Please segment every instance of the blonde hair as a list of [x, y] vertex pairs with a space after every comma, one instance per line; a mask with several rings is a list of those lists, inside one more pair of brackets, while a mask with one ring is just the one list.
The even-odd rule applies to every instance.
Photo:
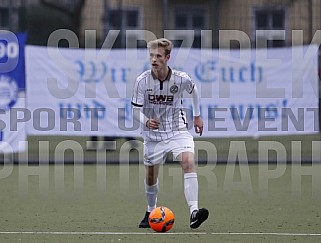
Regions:
[[173, 43], [169, 40], [165, 38], [162, 38], [154, 40], [148, 42], [147, 44], [147, 48], [149, 49], [154, 48], [164, 48], [165, 52], [165, 56], [166, 55], [170, 54], [173, 48]]

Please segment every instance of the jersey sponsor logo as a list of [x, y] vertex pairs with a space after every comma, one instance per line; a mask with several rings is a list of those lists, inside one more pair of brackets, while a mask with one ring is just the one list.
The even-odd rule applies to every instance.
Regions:
[[158, 104], [169, 105], [173, 105], [174, 97], [173, 95], [155, 95], [149, 94], [148, 97], [150, 103], [153, 104]]

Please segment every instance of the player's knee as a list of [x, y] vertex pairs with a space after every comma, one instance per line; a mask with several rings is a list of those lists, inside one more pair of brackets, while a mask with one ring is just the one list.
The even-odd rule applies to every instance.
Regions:
[[182, 161], [182, 169], [184, 173], [189, 173], [196, 172], [196, 169], [194, 160], [190, 161], [186, 160], [188, 161]]
[[154, 175], [154, 174], [150, 174], [146, 176], [146, 184], [149, 186], [155, 185], [157, 182], [157, 176]]

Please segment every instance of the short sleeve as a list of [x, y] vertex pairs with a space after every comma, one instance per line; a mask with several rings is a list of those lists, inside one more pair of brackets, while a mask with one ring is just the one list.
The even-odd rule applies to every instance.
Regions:
[[144, 83], [143, 79], [137, 79], [134, 85], [133, 92], [132, 102], [130, 103], [135, 106], [142, 107], [144, 104], [144, 89], [143, 87]]

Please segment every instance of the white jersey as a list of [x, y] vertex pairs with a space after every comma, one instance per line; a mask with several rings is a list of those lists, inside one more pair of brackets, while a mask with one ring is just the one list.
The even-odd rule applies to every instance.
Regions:
[[143, 113], [148, 118], [157, 118], [160, 122], [159, 129], [155, 130], [152, 130], [146, 127], [146, 125], [142, 124], [142, 135], [145, 140], [150, 141], [161, 141], [169, 139], [179, 133], [186, 132], [187, 130], [187, 121], [183, 107], [183, 94], [185, 91], [191, 94], [195, 85], [192, 80], [185, 72], [169, 69], [169, 73], [165, 81], [161, 81], [157, 79], [151, 70], [146, 71], [137, 78], [135, 83], [133, 92], [132, 105], [140, 107], [143, 107]]

